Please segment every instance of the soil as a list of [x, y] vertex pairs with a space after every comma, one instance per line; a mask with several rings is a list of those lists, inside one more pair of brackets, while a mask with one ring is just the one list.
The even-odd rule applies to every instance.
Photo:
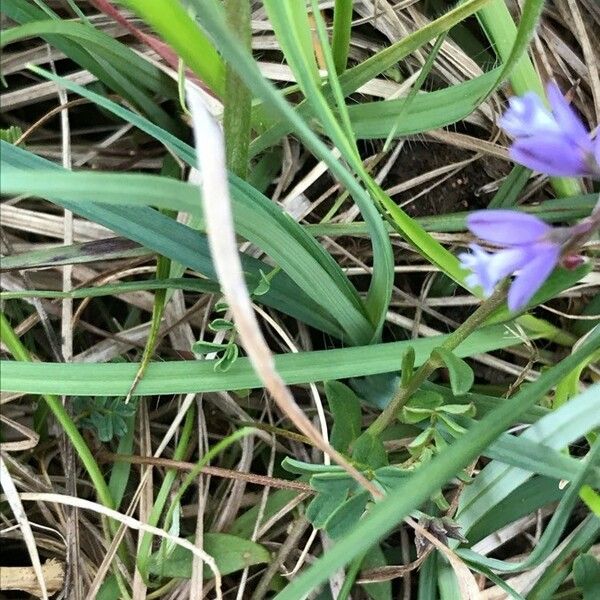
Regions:
[[[494, 157], [484, 157], [465, 166], [457, 173], [407, 206], [405, 210], [412, 217], [440, 215], [486, 207], [491, 195], [479, 193], [482, 187], [507, 174], [510, 168], [508, 163]], [[473, 152], [431, 141], [415, 142], [411, 141], [406, 143], [384, 183], [386, 189], [399, 183], [413, 178], [452, 163], [463, 161], [473, 156]], [[432, 185], [435, 181], [430, 181], [393, 197], [397, 203], [401, 203], [416, 195], [421, 191]]]

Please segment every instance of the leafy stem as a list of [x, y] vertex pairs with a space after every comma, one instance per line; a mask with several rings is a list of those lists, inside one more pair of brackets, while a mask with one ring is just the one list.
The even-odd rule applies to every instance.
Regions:
[[[406, 385], [399, 388], [391, 401], [367, 429], [365, 433], [378, 437], [395, 419], [399, 411], [426, 380], [438, 369], [444, 366], [444, 362], [437, 352], [433, 352], [425, 363], [416, 370]], [[483, 324], [496, 309], [503, 304], [506, 298], [508, 286], [508, 281], [504, 281], [488, 299], [484, 301], [474, 313], [451, 334], [440, 347], [451, 352], [459, 345], [474, 331]]]

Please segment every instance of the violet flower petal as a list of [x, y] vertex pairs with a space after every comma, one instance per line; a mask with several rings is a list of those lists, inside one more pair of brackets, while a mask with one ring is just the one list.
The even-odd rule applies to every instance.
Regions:
[[[575, 146], [564, 136], [549, 134], [542, 137], [519, 138], [510, 146], [509, 154], [513, 160], [533, 170], [552, 176], [584, 176], [588, 174], [589, 167], [586, 161], [586, 154], [585, 149]], [[591, 151], [591, 140], [588, 140], [589, 146]]]
[[535, 249], [535, 256], [520, 271], [511, 286], [508, 295], [508, 306], [511, 311], [517, 311], [523, 308], [530, 301], [533, 296], [539, 289], [557, 265], [561, 251], [560, 246], [552, 244], [539, 244]]
[[574, 141], [578, 143], [582, 142], [585, 144], [589, 137], [588, 131], [573, 108], [567, 101], [555, 82], [549, 82], [547, 86], [547, 92], [548, 98], [552, 111], [560, 130]]
[[551, 231], [551, 227], [535, 216], [513, 210], [499, 210], [483, 210], [474, 212], [467, 217], [468, 228], [478, 237], [490, 242], [506, 246], [519, 246], [533, 243]]
[[459, 256], [463, 268], [473, 272], [466, 279], [467, 284], [473, 287], [480, 286], [483, 290], [485, 295], [489, 296], [493, 291], [497, 283], [514, 272], [523, 268], [528, 262], [531, 256], [530, 246], [510, 248], [493, 253], [488, 253], [476, 244], [471, 244], [472, 254], [464, 253]]
[[551, 132], [560, 133], [560, 128], [551, 114], [544, 105], [538, 95], [533, 92], [527, 92], [523, 96], [517, 97], [511, 97], [509, 100], [509, 107], [499, 121], [499, 125], [508, 133], [514, 137], [529, 136], [541, 133]]

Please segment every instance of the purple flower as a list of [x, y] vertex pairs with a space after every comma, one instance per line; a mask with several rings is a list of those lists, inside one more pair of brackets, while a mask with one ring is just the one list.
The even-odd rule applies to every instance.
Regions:
[[588, 131], [576, 113], [566, 100], [555, 83], [551, 82], [546, 86], [551, 112], [546, 108], [538, 95], [530, 91], [520, 97], [514, 97], [509, 100], [509, 108], [499, 121], [500, 126], [509, 134], [515, 138], [509, 152], [514, 161], [534, 170], [553, 176], [581, 176], [600, 177], [600, 134], [593, 142]]
[[554, 229], [534, 216], [510, 210], [485, 210], [472, 213], [467, 220], [467, 224], [472, 233], [489, 242], [502, 246], [502, 250], [492, 253], [488, 253], [475, 243], [470, 246], [472, 253], [463, 253], [459, 256], [462, 267], [473, 272], [466, 279], [466, 283], [472, 287], [481, 286], [486, 295], [490, 295], [498, 282], [510, 275], [517, 274], [508, 292], [508, 306], [513, 311], [519, 310], [527, 304], [552, 272], [558, 263], [561, 255], [562, 246], [568, 237], [567, 229]]

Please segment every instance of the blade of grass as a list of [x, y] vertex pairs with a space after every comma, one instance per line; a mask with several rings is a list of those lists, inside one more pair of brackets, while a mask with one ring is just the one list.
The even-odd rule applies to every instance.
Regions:
[[[296, 222], [291, 220], [261, 194], [242, 180], [231, 174], [230, 180], [234, 199], [250, 203], [249, 208], [259, 205], [267, 212], [260, 216], [267, 221], [274, 219], [279, 222], [279, 227], [271, 221], [271, 230], [285, 230], [293, 235], [290, 241], [295, 238], [295, 242], [303, 246], [304, 250], [297, 256], [286, 250], [285, 259], [298, 262], [299, 256], [311, 254], [310, 261], [316, 260], [328, 274], [327, 282], [329, 277], [342, 293], [339, 297], [343, 302], [345, 297], [355, 307], [352, 311], [363, 311], [362, 302], [355, 289], [330, 255], [308, 235], [301, 228]], [[195, 154], [193, 149], [174, 136], [154, 125], [142, 117], [117, 105], [112, 101], [41, 69], [32, 67], [32, 70], [47, 78], [55, 81], [104, 107], [160, 140], [191, 166], [195, 165]], [[255, 225], [255, 233], [262, 235], [266, 242], [270, 239], [265, 228], [265, 223], [261, 223], [255, 213], [246, 223]], [[360, 323], [360, 319], [355, 320], [356, 334], [362, 328], [360, 335], [366, 339], [372, 336], [372, 332], [367, 333], [368, 322], [365, 315], [365, 323]], [[367, 208], [374, 210], [372, 226], [381, 227], [381, 220], [366, 198]], [[351, 177], [352, 184], [363, 194], [362, 190]], [[340, 313], [339, 317], [343, 320], [349, 320], [345, 313]], [[386, 252], [383, 258], [391, 260], [391, 252]], [[336, 305], [324, 305], [325, 312]], [[153, 243], [145, 243], [146, 246], [155, 247]], [[111, 228], [116, 231], [122, 231], [113, 225]], [[295, 274], [292, 280], [301, 281]], [[352, 334], [352, 326], [345, 334]], [[386, 233], [385, 239], [389, 247], [389, 241]], [[76, 213], [78, 208], [70, 208]], [[317, 299], [316, 304], [324, 304]], [[176, 237], [171, 238], [171, 245]], [[350, 174], [342, 168], [343, 173]], [[374, 283], [379, 284], [377, 277]], [[335, 165], [340, 166], [336, 160]]]
[[[330, 350], [275, 355], [276, 367], [288, 385], [307, 383], [392, 372], [399, 369], [399, 359], [410, 346], [415, 350], [415, 365], [420, 365], [427, 359], [432, 351], [447, 339], [447, 334], [428, 338]], [[70, 395], [126, 395], [138, 365], [134, 363], [89, 364], [75, 363], [67, 365], [55, 363], [22, 363], [11, 361], [0, 361], [2, 372], [2, 385], [4, 390], [31, 393], [52, 393]], [[227, 373], [227, 378], [216, 372], [210, 361], [191, 361], [157, 362], [151, 364], [137, 391], [140, 396], [164, 394], [249, 389], [261, 386], [246, 358], [237, 359]], [[455, 354], [462, 358], [516, 345], [522, 342], [521, 338], [511, 332], [504, 326], [495, 325], [478, 329], [462, 344], [457, 347]]]
[[[44, 399], [54, 416], [73, 445], [89, 476], [100, 501], [108, 508], [114, 508], [114, 502], [103, 475], [88, 446], [57, 396], [49, 394], [43, 394]], [[12, 355], [19, 361], [30, 362], [31, 358], [29, 352], [15, 333], [4, 314], [0, 312], [0, 339]]]
[[134, 11], [158, 32], [162, 35], [166, 42], [176, 49], [180, 57], [217, 96], [223, 97], [225, 89], [225, 67], [223, 61], [207, 36], [203, 34], [194, 21], [179, 2], [167, 2], [155, 0], [151, 2], [144, 0], [120, 0], [120, 3]]
[[179, 132], [181, 127], [151, 96], [157, 94], [172, 98], [176, 96], [176, 89], [171, 80], [157, 68], [123, 44], [92, 27], [81, 23], [56, 20], [45, 21], [45, 15], [30, 5], [25, 5], [19, 0], [7, 0], [3, 5], [3, 10], [12, 18], [25, 24], [6, 31], [2, 34], [3, 44], [34, 35], [39, 35], [68, 56], [83, 68], [89, 71], [110, 88], [129, 101], [160, 126], [172, 132]]
[[331, 549], [291, 582], [276, 596], [276, 600], [295, 600], [311, 592], [333, 572], [358, 555], [396, 526], [410, 511], [419, 506], [436, 490], [479, 455], [497, 436], [518, 419], [520, 414], [537, 402], [539, 398], [559, 382], [562, 377], [589, 354], [600, 347], [600, 328], [596, 328], [578, 351], [546, 372], [535, 382], [483, 418], [468, 435], [464, 435], [444, 451], [407, 478], [404, 484], [393, 494], [389, 495], [374, 506], [368, 514], [356, 524], [352, 531], [337, 542], [335, 547]]
[[[103, 225], [153, 250], [201, 273], [214, 280], [216, 276], [209, 253], [206, 237], [150, 208], [135, 208], [63, 201], [55, 198], [54, 202], [78, 214]], [[262, 303], [278, 309], [337, 337], [342, 337], [343, 333], [334, 320], [330, 318], [322, 308], [308, 296], [283, 272], [279, 272], [272, 278], [269, 290], [261, 298]], [[3, 164], [23, 169], [52, 169], [62, 171], [57, 165], [21, 149], [0, 140], [0, 155]], [[258, 285], [261, 280], [260, 272], [268, 273], [271, 267], [262, 261], [243, 255], [244, 268], [250, 279]]]
[[346, 69], [350, 45], [352, 21], [353, 9], [352, 0], [335, 0], [332, 42], [332, 51], [335, 67], [338, 74], [343, 73]]
[[[542, 418], [521, 435], [523, 440], [531, 440], [556, 450], [560, 450], [583, 436], [592, 429], [600, 425], [600, 411], [596, 410], [600, 386], [596, 385], [561, 407]], [[510, 466], [499, 460], [490, 462], [463, 492], [458, 509], [456, 519], [466, 534], [485, 517], [488, 510], [522, 485], [532, 476], [532, 472]]]
[[600, 463], [600, 440], [597, 440], [590, 450], [572, 479], [566, 492], [561, 500], [544, 532], [535, 547], [525, 560], [518, 562], [510, 562], [482, 556], [469, 549], [459, 549], [457, 553], [469, 562], [476, 563], [503, 573], [510, 573], [529, 569], [538, 565], [549, 556], [555, 547], [568, 523], [570, 515], [579, 499], [579, 491], [592, 468]]
[[11, 292], [0, 292], [0, 299], [8, 300], [31, 297], [46, 298], [82, 298], [118, 295], [130, 292], [156, 290], [182, 290], [214, 294], [220, 293], [220, 288], [218, 284], [209, 280], [188, 278], [158, 279], [151, 280], [140, 280], [86, 288], [79, 288], [66, 292], [54, 290], [26, 290]]
[[[153, 526], [158, 526], [162, 514], [172, 491], [179, 472], [175, 469], [168, 469], [165, 473], [160, 487], [156, 495], [147, 523]], [[180, 461], [185, 459], [192, 437], [194, 427], [195, 415], [193, 404], [186, 414], [185, 420], [173, 455], [173, 460]], [[147, 585], [151, 584], [150, 583], [149, 563], [152, 552], [153, 535], [145, 532], [138, 547], [136, 559], [136, 565]]]
[[573, 562], [576, 558], [585, 554], [598, 540], [600, 533], [600, 518], [590, 514], [576, 529], [551, 562], [547, 565], [539, 579], [527, 595], [527, 600], [545, 600], [552, 597], [556, 598], [555, 592], [570, 574]]
[[[269, 255], [306, 293], [338, 322], [350, 340], [357, 345], [372, 338], [372, 329], [361, 307], [357, 292], [347, 284], [341, 287], [338, 282], [346, 283], [347, 279], [335, 262], [297, 223], [287, 217], [257, 192], [253, 194], [253, 202], [243, 195], [235, 196], [235, 221], [238, 232]], [[75, 202], [92, 202], [103, 204], [146, 206], [180, 210], [197, 215], [201, 214], [195, 186], [164, 177], [136, 174], [84, 172], [48, 171], [43, 175], [38, 170], [38, 177], [31, 179], [30, 172], [2, 166], [1, 173], [4, 193], [24, 193], [41, 196], [53, 200], [59, 199]], [[331, 269], [336, 269], [337, 277], [333, 277]], [[355, 292], [350, 297], [346, 290]]]
[[[358, 152], [334, 66], [331, 52], [318, 6], [313, 2], [313, 13], [321, 46], [328, 69], [330, 85], [338, 108], [340, 123], [322, 93], [315, 57], [305, 51], [306, 39], [310, 32], [307, 9], [304, 4], [287, 0], [266, 0], [265, 4], [269, 17], [287, 60], [295, 75], [298, 83], [313, 110], [327, 131], [329, 137], [356, 174], [364, 180], [367, 175]], [[373, 248], [373, 274], [366, 301], [367, 310], [374, 328], [372, 339], [378, 340], [391, 295], [393, 274], [393, 260], [390, 243], [381, 219], [371, 201], [352, 175], [328, 152], [318, 157], [326, 161], [332, 172], [348, 189], [370, 227], [371, 240]], [[271, 86], [260, 76], [255, 81], [255, 94], [259, 93], [259, 86], [269, 93], [264, 99], [281, 106], [289, 123], [299, 115], [279, 96], [274, 94]], [[319, 151], [320, 141], [307, 127], [303, 141], [311, 144], [313, 151]], [[232, 39], [230, 44], [232, 51], [237, 51]], [[301, 121], [303, 131], [306, 125]]]

